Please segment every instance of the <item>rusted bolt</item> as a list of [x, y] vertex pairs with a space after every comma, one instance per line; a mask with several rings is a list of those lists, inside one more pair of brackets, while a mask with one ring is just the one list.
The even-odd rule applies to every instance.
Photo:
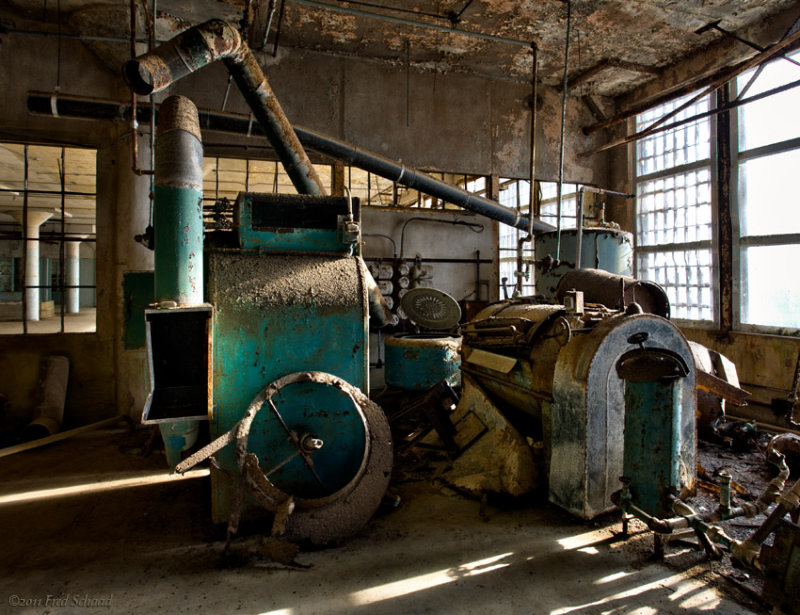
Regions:
[[311, 434], [304, 434], [300, 441], [300, 445], [304, 452], [309, 454], [321, 449], [324, 443], [321, 439], [315, 437]]

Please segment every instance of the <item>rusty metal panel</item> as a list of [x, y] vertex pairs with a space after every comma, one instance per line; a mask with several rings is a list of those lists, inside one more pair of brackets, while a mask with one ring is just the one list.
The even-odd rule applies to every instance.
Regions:
[[[212, 438], [225, 433], [240, 420], [251, 401], [267, 384], [294, 372], [323, 371], [332, 374], [363, 390], [367, 390], [367, 306], [363, 275], [357, 257], [343, 257], [258, 253], [245, 254], [209, 252], [208, 257], [208, 295], [215, 306], [214, 327], [214, 416], [211, 424]], [[365, 436], [352, 409], [332, 391], [299, 391], [283, 401], [291, 411], [312, 417], [321, 430], [324, 423], [336, 431], [339, 445], [345, 444], [340, 462], [351, 469], [356, 462], [347, 451], [364, 453]], [[212, 516], [215, 522], [225, 521], [230, 513], [235, 484], [229, 475], [238, 476], [235, 450], [228, 446], [216, 455], [222, 470], [212, 472]], [[261, 412], [252, 426], [249, 447], [268, 467], [271, 460], [279, 461], [282, 433], [275, 430], [268, 413]], [[243, 517], [257, 513], [260, 509], [252, 502], [244, 502]], [[289, 484], [294, 480], [288, 472], [286, 480]]]

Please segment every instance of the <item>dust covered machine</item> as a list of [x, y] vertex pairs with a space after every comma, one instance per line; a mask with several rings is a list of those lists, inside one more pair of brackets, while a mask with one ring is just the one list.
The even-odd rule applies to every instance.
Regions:
[[[155, 301], [146, 314], [148, 357], [151, 389], [143, 413], [143, 423], [160, 425], [169, 464], [181, 473], [211, 456], [212, 521], [228, 524], [229, 536], [238, 530], [240, 522], [253, 518], [261, 531], [305, 544], [322, 546], [342, 541], [359, 531], [375, 512], [387, 488], [392, 468], [392, 438], [384, 412], [361, 391], [368, 391], [368, 322], [371, 314], [383, 325], [388, 310], [360, 255], [361, 236], [358, 199], [325, 196], [323, 184], [286, 119], [254, 57], [234, 27], [212, 20], [127, 63], [126, 78], [138, 92], [164, 89], [174, 80], [223, 57], [291, 179], [299, 195], [241, 194], [235, 204], [232, 228], [205, 234], [202, 203], [203, 161], [199, 115], [192, 101], [176, 95], [164, 101], [159, 112], [156, 152], [154, 219]], [[184, 460], [184, 453], [193, 447], [204, 420], [209, 420], [210, 443]]]
[[[659, 498], [672, 488], [687, 495], [695, 485], [695, 389], [691, 347], [676, 326], [661, 316], [642, 312], [637, 303], [624, 310], [611, 310], [599, 304], [583, 305], [582, 293], [574, 290], [566, 295], [564, 305], [537, 302], [533, 297], [505, 301], [489, 306], [463, 329], [463, 393], [454, 418], [464, 440], [473, 439], [447, 476], [449, 481], [467, 490], [505, 492], [517, 496], [545, 486], [551, 501], [579, 517], [590, 519], [615, 507], [611, 495], [620, 489], [626, 450], [633, 445], [633, 430], [624, 428], [640, 414], [652, 416], [668, 442], [666, 459], [642, 462], [631, 470], [637, 477], [647, 472], [668, 473], [669, 482], [658, 481]], [[649, 404], [634, 404], [628, 381], [667, 379], [672, 389]], [[617, 372], [620, 361], [626, 366], [625, 378]], [[673, 371], [676, 362], [682, 369]]]
[[[267, 530], [305, 544], [322, 545], [338, 542], [357, 532], [375, 512], [387, 488], [392, 466], [392, 442], [385, 414], [361, 392], [368, 389], [368, 323], [373, 285], [359, 253], [360, 227], [358, 201], [342, 197], [241, 194], [235, 203], [233, 231], [210, 233], [204, 244], [202, 233], [201, 179], [185, 172], [203, 168], [196, 111], [189, 100], [175, 96], [163, 105], [176, 113], [164, 114], [164, 123], [182, 115], [177, 125], [163, 124], [156, 148], [158, 160], [156, 214], [156, 305], [146, 313], [152, 390], [145, 409], [144, 422], [161, 424], [170, 463], [180, 473], [211, 455], [212, 521], [229, 524], [229, 532], [237, 531], [240, 520], [270, 518]], [[192, 446], [199, 420], [209, 419], [211, 443], [182, 462], [180, 452]], [[182, 161], [170, 168], [167, 154], [177, 155]]]
[[[222, 523], [238, 505], [244, 517], [257, 515], [263, 506], [274, 511], [294, 505], [285, 523], [287, 534], [319, 544], [339, 540], [357, 532], [374, 513], [388, 485], [393, 453], [387, 423], [382, 411], [360, 391], [368, 390], [368, 289], [363, 262], [355, 251], [358, 240], [357, 203], [344, 198], [276, 195], [241, 194], [235, 205], [237, 241], [207, 245], [207, 295], [213, 306], [214, 414], [210, 425], [213, 437], [238, 428], [238, 444], [219, 451], [212, 472], [212, 518]], [[246, 434], [241, 426], [242, 414], [248, 407]], [[239, 504], [242, 479], [248, 496]]]

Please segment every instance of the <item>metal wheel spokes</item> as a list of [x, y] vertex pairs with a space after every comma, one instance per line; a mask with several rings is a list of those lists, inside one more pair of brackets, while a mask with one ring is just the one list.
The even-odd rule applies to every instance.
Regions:
[[358, 389], [339, 378], [322, 372], [298, 372], [277, 380], [265, 388], [251, 403], [237, 430], [237, 457], [242, 472], [250, 455], [256, 458], [259, 474], [274, 492], [271, 498], [279, 502], [289, 496], [310, 506], [321, 506], [330, 499], [339, 497], [359, 482], [369, 455], [370, 438], [364, 409], [369, 402]]
[[[328, 486], [324, 482], [319, 476], [313, 466], [313, 462], [310, 456], [311, 451], [307, 451], [303, 443], [303, 441], [314, 441], [315, 446], [309, 447], [313, 450], [318, 450], [322, 448], [322, 440], [313, 437], [309, 434], [304, 435], [303, 440], [299, 439], [294, 431], [290, 430], [271, 398], [266, 401], [296, 449], [296, 453], [288, 457], [272, 470], [264, 473], [267, 477], [282, 467], [298, 454], [301, 456], [306, 466], [310, 471], [316, 480], [324, 489], [328, 490]], [[319, 447], [315, 444], [319, 442]]]

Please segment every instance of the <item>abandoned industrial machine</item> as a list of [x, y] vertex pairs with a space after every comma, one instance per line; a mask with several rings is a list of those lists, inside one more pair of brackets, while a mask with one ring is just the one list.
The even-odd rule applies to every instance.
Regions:
[[[669, 319], [669, 301], [660, 286], [631, 278], [632, 242], [630, 235], [612, 228], [582, 229], [565, 239], [563, 260], [552, 259], [550, 242], [562, 239], [550, 226], [401, 166], [321, 135], [292, 129], [253, 57], [233, 26], [214, 20], [187, 31], [126, 65], [126, 79], [139, 94], [151, 93], [218, 59], [224, 60], [300, 194], [293, 196], [242, 193], [234, 205], [234, 229], [204, 234], [202, 204], [202, 149], [197, 111], [189, 99], [172, 96], [160, 106], [156, 155], [154, 304], [146, 313], [151, 389], [142, 420], [161, 426], [170, 465], [180, 472], [211, 456], [212, 518], [235, 532], [241, 520], [271, 514], [271, 533], [316, 546], [334, 544], [357, 533], [373, 515], [388, 488], [394, 449], [386, 415], [369, 397], [368, 327], [390, 323], [392, 315], [362, 259], [358, 199], [327, 197], [302, 144], [521, 229], [541, 234], [534, 263], [539, 269], [537, 297], [518, 297], [491, 304], [462, 326], [441, 292], [416, 293], [421, 304], [438, 308], [426, 316], [424, 307], [415, 313], [419, 324], [437, 332], [394, 337], [387, 343], [388, 381], [402, 388], [417, 389], [420, 371], [462, 389], [449, 421], [456, 453], [444, 478], [465, 491], [521, 494], [544, 488], [551, 502], [587, 520], [618, 507], [663, 535], [677, 528], [693, 528], [710, 554], [724, 546], [748, 564], [759, 567], [759, 545], [787, 511], [798, 508], [800, 482], [781, 496], [789, 473], [780, 459], [774, 461], [782, 470], [756, 505], [734, 507], [723, 493], [717, 513], [701, 516], [682, 500], [695, 490], [697, 399], [743, 401], [733, 369], [716, 369]], [[780, 503], [760, 531], [745, 543], [737, 543], [712, 524], [717, 520], [765, 511], [780, 495]], [[210, 443], [184, 460], [181, 453], [195, 446], [200, 421], [209, 420]], [[423, 360], [415, 366], [405, 364], [410, 354]]]

